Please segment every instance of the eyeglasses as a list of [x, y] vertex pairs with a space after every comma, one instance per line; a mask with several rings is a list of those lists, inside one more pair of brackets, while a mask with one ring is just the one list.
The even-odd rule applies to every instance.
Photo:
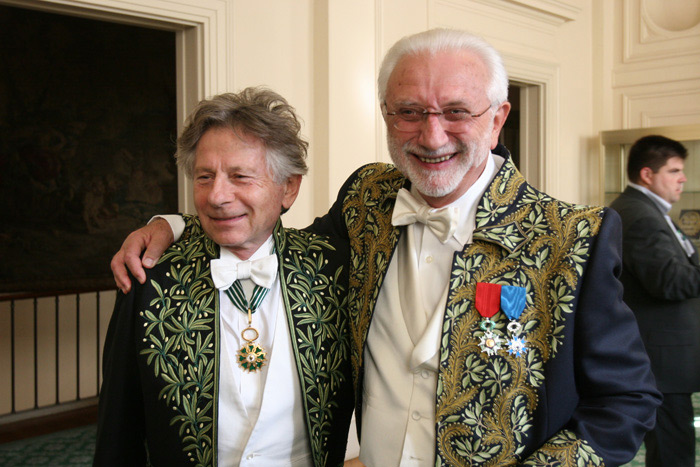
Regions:
[[388, 112], [385, 104], [386, 115], [393, 116], [393, 126], [400, 131], [411, 132], [419, 130], [424, 121], [431, 115], [437, 116], [440, 120], [442, 126], [445, 131], [456, 132], [464, 131], [473, 118], [477, 118], [485, 114], [494, 104], [490, 104], [484, 111], [474, 114], [470, 113], [467, 109], [456, 107], [450, 107], [437, 111], [430, 111], [421, 107], [400, 107], [394, 112]]

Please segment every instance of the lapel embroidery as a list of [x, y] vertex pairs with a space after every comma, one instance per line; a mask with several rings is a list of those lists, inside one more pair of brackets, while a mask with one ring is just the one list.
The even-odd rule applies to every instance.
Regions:
[[360, 171], [357, 178], [349, 189], [343, 205], [344, 220], [347, 226], [351, 249], [348, 300], [348, 309], [352, 342], [351, 353], [355, 391], [361, 391], [360, 384], [364, 344], [366, 340], [372, 313], [378, 296], [380, 286], [384, 279], [394, 250], [398, 240], [400, 230], [391, 225], [391, 215], [398, 190], [404, 183], [405, 179], [396, 169], [385, 164], [371, 164]]
[[[216, 417], [219, 355], [218, 340], [218, 294], [211, 279], [209, 260], [218, 257], [218, 246], [203, 234], [198, 218], [188, 218], [189, 229], [185, 239], [172, 246], [160, 259], [160, 263], [170, 261], [169, 284], [150, 283], [156, 294], [148, 309], [139, 312], [145, 323], [144, 348], [140, 353], [164, 385], [158, 397], [173, 410], [170, 425], [178, 426], [183, 448], [195, 466], [210, 466], [216, 463]], [[279, 254], [283, 293], [294, 353], [300, 378], [307, 427], [315, 465], [327, 465], [329, 452], [327, 445], [339, 406], [336, 394], [348, 378], [345, 368], [349, 352], [345, 289], [341, 277], [343, 268], [333, 256], [335, 250], [326, 238], [291, 229], [286, 230], [278, 223], [274, 233]]]
[[335, 421], [334, 412], [340, 409], [338, 395], [341, 385], [346, 384], [349, 377], [343, 369], [349, 358], [349, 338], [347, 330], [347, 316], [345, 312], [347, 297], [341, 277], [343, 266], [333, 268], [328, 259], [335, 250], [324, 237], [301, 231], [279, 229], [276, 234], [278, 251], [283, 252], [283, 259], [280, 263], [280, 269], [283, 279], [283, 295], [290, 325], [291, 339], [295, 348], [295, 358], [302, 388], [301, 392], [305, 408], [306, 424], [316, 466], [327, 465], [329, 452], [326, 444], [332, 433], [331, 428]]
[[[576, 206], [555, 200], [529, 186], [508, 158], [490, 185], [477, 210], [474, 242], [455, 256], [442, 332], [438, 381], [436, 422], [437, 442], [436, 465], [510, 465], [518, 462], [533, 424], [533, 414], [538, 404], [537, 389], [544, 383], [544, 365], [555, 356], [564, 339], [565, 324], [574, 310], [577, 287], [590, 252], [591, 237], [596, 234], [602, 221], [602, 208]], [[344, 201], [344, 213], [352, 248], [349, 301], [353, 344], [352, 348], [356, 390], [360, 392], [362, 355], [371, 317], [381, 285], [398, 238], [398, 231], [390, 223], [395, 195], [405, 180], [395, 168], [382, 164], [371, 164], [359, 172]], [[479, 346], [479, 315], [473, 307], [476, 282], [486, 282], [525, 287], [527, 295], [526, 307], [520, 318], [529, 349], [524, 357], [516, 357], [503, 350], [486, 359]], [[567, 464], [601, 465], [602, 461], [587, 444], [568, 431], [562, 431], [534, 456], [541, 461], [547, 456]], [[504, 333], [509, 320], [501, 313], [495, 319], [496, 330]]]
[[172, 281], [162, 286], [155, 281], [150, 281], [157, 297], [151, 301], [149, 309], [139, 312], [146, 324], [144, 342], [151, 344], [140, 353], [154, 370], [154, 375], [165, 383], [158, 397], [174, 411], [169, 425], [178, 425], [183, 444], [183, 449], [196, 467], [214, 465], [216, 454], [214, 423], [216, 402], [215, 395], [218, 384], [218, 343], [214, 338], [218, 322], [216, 315], [218, 307], [218, 298], [209, 273], [209, 260], [218, 255], [217, 247], [210, 241], [197, 241], [200, 237], [196, 237], [175, 244], [161, 257], [160, 262], [171, 261], [170, 271], [165, 275]]
[[[473, 243], [456, 257], [451, 277], [451, 288], [445, 316], [437, 397], [438, 458], [443, 462], [456, 465], [475, 463], [502, 465], [516, 462], [524, 451], [527, 433], [533, 427], [533, 414], [538, 404], [537, 390], [544, 382], [544, 366], [557, 352], [563, 341], [566, 321], [574, 310], [577, 287], [590, 251], [590, 238], [600, 227], [602, 212], [600, 208], [578, 207], [557, 201], [533, 189], [522, 180], [522, 176], [507, 162], [480, 203]], [[520, 319], [530, 348], [524, 358], [518, 358], [503, 351], [488, 358], [481, 354], [478, 345], [482, 331], [478, 328], [479, 316], [473, 309], [476, 281], [523, 286], [527, 294], [527, 305]], [[594, 465], [602, 461], [588, 447], [582, 448], [581, 441], [574, 438], [576, 449], [561, 451], [578, 456], [589, 451]], [[498, 332], [505, 333], [508, 319], [501, 313], [494, 318]]]

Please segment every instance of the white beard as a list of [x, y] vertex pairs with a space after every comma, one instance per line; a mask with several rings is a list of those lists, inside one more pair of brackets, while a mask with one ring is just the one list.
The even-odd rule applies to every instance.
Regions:
[[[455, 143], [449, 143], [435, 151], [431, 151], [407, 141], [401, 148], [390, 132], [387, 139], [389, 151], [393, 162], [397, 167], [411, 182], [422, 195], [433, 198], [438, 198], [446, 196], [456, 190], [472, 168], [480, 166], [490, 153], [490, 142], [487, 138], [477, 141], [464, 142], [459, 140]], [[458, 164], [446, 170], [434, 171], [424, 171], [414, 160], [413, 154], [420, 156], [437, 158], [454, 152], [457, 159]]]

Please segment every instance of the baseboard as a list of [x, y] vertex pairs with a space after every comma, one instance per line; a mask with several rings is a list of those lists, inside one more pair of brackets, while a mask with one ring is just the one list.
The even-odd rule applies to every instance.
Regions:
[[96, 423], [97, 421], [97, 397], [92, 401], [88, 401], [89, 403], [82, 407], [59, 411], [51, 410], [55, 413], [44, 414], [38, 413], [33, 417], [29, 414], [24, 414], [21, 420], [0, 424], [0, 443], [5, 443], [65, 430]]

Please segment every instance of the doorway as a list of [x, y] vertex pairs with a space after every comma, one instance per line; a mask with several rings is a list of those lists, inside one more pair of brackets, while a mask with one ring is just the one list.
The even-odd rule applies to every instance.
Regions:
[[507, 147], [514, 163], [530, 184], [536, 188], [542, 189], [544, 182], [544, 168], [542, 163], [543, 147], [541, 85], [521, 82], [511, 81], [509, 88], [509, 100], [511, 104], [511, 111], [499, 137], [499, 142]]

